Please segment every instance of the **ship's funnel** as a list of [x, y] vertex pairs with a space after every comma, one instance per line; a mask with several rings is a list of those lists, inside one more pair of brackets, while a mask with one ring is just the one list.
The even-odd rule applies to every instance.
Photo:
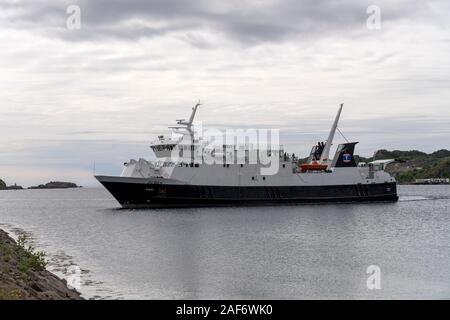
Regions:
[[343, 103], [342, 102], [339, 109], [330, 132], [326, 143], [319, 162], [322, 163], [327, 163], [329, 156], [330, 151], [334, 137], [338, 124], [341, 113], [343, 107]]
[[358, 165], [357, 164], [354, 157], [354, 153], [355, 145], [359, 142], [347, 142], [349, 143], [340, 144], [337, 149], [334, 157], [332, 162], [329, 167], [355, 167]]

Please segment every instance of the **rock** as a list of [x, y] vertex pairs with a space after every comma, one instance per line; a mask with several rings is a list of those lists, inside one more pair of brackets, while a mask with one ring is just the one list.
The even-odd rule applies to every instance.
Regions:
[[[25, 273], [19, 270], [18, 266], [23, 258], [23, 252], [20, 252], [21, 248], [17, 246], [15, 241], [9, 237], [7, 233], [0, 229], [0, 247], [4, 250], [0, 250], [0, 298], [9, 299], [29, 299], [34, 300], [38, 299], [53, 300], [65, 300], [69, 299], [80, 300], [84, 300], [78, 292], [67, 287], [66, 282], [47, 270], [29, 270]], [[8, 255], [8, 259], [4, 259]]]
[[42, 292], [43, 290], [39, 285], [38, 283], [34, 282], [29, 286], [33, 289], [38, 292]]

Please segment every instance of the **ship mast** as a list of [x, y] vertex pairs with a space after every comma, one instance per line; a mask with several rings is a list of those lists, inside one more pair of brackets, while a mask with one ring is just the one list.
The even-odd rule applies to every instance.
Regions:
[[187, 124], [189, 129], [190, 130], [194, 120], [197, 109], [201, 104], [200, 101], [192, 108], [192, 112], [191, 115]]
[[320, 158], [319, 163], [327, 163], [329, 156], [330, 151], [334, 137], [338, 124], [341, 113], [343, 107], [343, 103], [342, 102], [339, 109], [330, 132], [323, 151]]
[[190, 134], [192, 136], [193, 134], [192, 127], [196, 112], [198, 108], [201, 104], [200, 101], [192, 108], [192, 112], [188, 121], [183, 120], [185, 119], [177, 120], [177, 125], [182, 125], [180, 126], [171, 126], [168, 128], [177, 129], [183, 129], [187, 130]]
[[190, 138], [190, 144], [191, 160], [191, 164], [193, 165], [195, 157], [194, 152], [194, 133], [192, 129], [193, 124], [196, 112], [198, 108], [201, 104], [200, 101], [192, 108], [192, 112], [190, 116], [188, 122], [184, 119], [175, 120], [177, 121], [177, 126], [172, 126], [168, 127], [175, 130], [173, 131], [179, 133], [179, 131], [177, 130], [183, 129], [187, 131]]

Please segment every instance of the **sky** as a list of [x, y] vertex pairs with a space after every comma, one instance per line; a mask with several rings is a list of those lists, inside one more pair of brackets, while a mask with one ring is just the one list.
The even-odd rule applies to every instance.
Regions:
[[[151, 158], [149, 143], [159, 134], [171, 132], [166, 128], [177, 119], [188, 117], [192, 107], [199, 99], [203, 102], [196, 117], [205, 127], [224, 128], [272, 128], [280, 130], [281, 142], [287, 150], [305, 157], [313, 144], [326, 138], [340, 103], [345, 103], [339, 127], [348, 140], [360, 141], [356, 152], [367, 157], [379, 149], [421, 150], [427, 152], [450, 147], [450, 1], [362, 0], [347, 1], [300, 0], [199, 0], [74, 0], [70, 1], [52, 0], [0, 0], [0, 177], [8, 183], [28, 186], [54, 180], [72, 181], [85, 186], [96, 186], [93, 171], [98, 174], [119, 175], [124, 162], [132, 158]], [[338, 134], [335, 144], [344, 141]]]

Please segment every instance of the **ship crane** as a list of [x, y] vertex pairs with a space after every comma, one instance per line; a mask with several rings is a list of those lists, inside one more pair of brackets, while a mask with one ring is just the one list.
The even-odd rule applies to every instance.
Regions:
[[[322, 171], [327, 170], [330, 164], [329, 155], [335, 134], [343, 107], [343, 102], [340, 106], [327, 139], [325, 145], [319, 145], [313, 149], [311, 153], [310, 160], [305, 164], [300, 165], [301, 172], [314, 171]], [[321, 158], [317, 159], [314, 154], [317, 152], [321, 153], [317, 156]]]
[[321, 164], [327, 164], [329, 159], [329, 155], [332, 144], [334, 137], [338, 124], [343, 107], [343, 103], [342, 102], [339, 109], [330, 132], [324, 148], [321, 156], [319, 162]]

